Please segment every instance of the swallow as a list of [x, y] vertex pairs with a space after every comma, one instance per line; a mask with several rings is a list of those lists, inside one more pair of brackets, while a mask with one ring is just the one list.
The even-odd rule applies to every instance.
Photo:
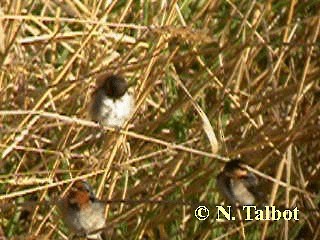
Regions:
[[128, 84], [126, 80], [122, 77], [118, 75], [105, 75], [101, 78], [97, 80], [101, 82], [101, 83], [93, 93], [92, 95], [90, 107], [89, 114], [92, 120], [97, 122], [104, 126], [121, 128], [125, 122], [129, 119], [133, 112], [135, 106], [134, 95], [128, 91]]
[[58, 202], [58, 207], [61, 213], [62, 218], [71, 231], [75, 233], [75, 235], [81, 237], [85, 237], [88, 239], [101, 239], [101, 234], [98, 230], [103, 228], [105, 225], [105, 218], [104, 214], [105, 210], [105, 204], [101, 201], [97, 199], [92, 190], [89, 184], [85, 181], [76, 181], [73, 185], [67, 194], [63, 199]]
[[256, 202], [259, 194], [257, 190], [258, 182], [258, 178], [254, 174], [250, 172], [244, 167], [245, 165], [241, 160], [237, 159], [229, 161], [225, 166], [223, 170], [218, 174], [217, 179], [217, 188], [227, 200], [229, 202], [234, 206], [254, 205]]

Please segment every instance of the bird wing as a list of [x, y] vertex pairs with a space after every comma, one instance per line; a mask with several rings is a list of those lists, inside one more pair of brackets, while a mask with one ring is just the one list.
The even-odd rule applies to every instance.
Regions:
[[231, 190], [231, 185], [230, 178], [226, 176], [225, 175], [224, 173], [220, 173], [217, 177], [217, 186], [220, 191], [227, 199], [231, 204], [236, 205], [236, 203], [237, 203], [234, 195], [232, 191]]

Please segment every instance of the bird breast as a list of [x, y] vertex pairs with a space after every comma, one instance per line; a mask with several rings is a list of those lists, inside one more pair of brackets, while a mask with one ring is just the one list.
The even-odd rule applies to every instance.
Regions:
[[113, 99], [106, 96], [103, 96], [99, 93], [97, 94], [92, 106], [91, 113], [93, 119], [99, 122], [103, 125], [113, 127], [120, 127], [124, 124], [126, 120], [128, 120], [132, 113], [134, 109], [134, 99], [133, 95], [127, 92], [121, 98], [117, 99]]
[[104, 206], [102, 203], [98, 202], [93, 202], [90, 207], [87, 207], [78, 212], [79, 220], [79, 222], [82, 229], [84, 229], [86, 233], [89, 233], [104, 227], [105, 223], [104, 212]]
[[233, 190], [233, 194], [236, 199], [237, 202], [241, 205], [252, 205], [255, 203], [255, 199], [254, 195], [250, 192], [242, 181], [243, 180], [238, 180], [232, 179], [231, 182], [231, 189]]

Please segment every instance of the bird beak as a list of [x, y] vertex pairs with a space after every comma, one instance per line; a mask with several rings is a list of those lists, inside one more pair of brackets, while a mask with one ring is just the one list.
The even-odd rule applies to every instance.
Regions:
[[257, 178], [253, 173], [249, 172], [248, 171], [246, 178], [246, 180], [249, 184], [256, 185], [258, 184]]

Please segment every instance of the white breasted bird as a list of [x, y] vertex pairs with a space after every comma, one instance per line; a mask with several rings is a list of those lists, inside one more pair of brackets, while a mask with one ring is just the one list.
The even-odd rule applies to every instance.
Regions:
[[256, 203], [258, 195], [261, 194], [257, 190], [258, 182], [258, 178], [252, 173], [247, 170], [244, 166], [245, 164], [238, 159], [232, 160], [227, 163], [224, 168], [217, 177], [217, 187], [220, 192], [227, 200], [230, 203], [234, 206], [252, 205]]
[[93, 193], [91, 188], [89, 184], [85, 181], [76, 181], [73, 185], [67, 194], [66, 197], [61, 200], [57, 204], [62, 216], [62, 218], [71, 231], [77, 236], [81, 237], [85, 237], [88, 239], [101, 239], [101, 234], [99, 230], [105, 226], [105, 218], [104, 214], [105, 210], [105, 204], [101, 201], [97, 199]]
[[109, 75], [105, 74], [101, 79], [101, 83], [93, 93], [89, 112], [92, 120], [97, 122], [104, 126], [113, 127], [122, 127], [124, 123], [128, 120], [134, 111], [135, 103], [133, 94], [128, 92], [128, 84], [126, 80], [122, 77], [118, 75]]

